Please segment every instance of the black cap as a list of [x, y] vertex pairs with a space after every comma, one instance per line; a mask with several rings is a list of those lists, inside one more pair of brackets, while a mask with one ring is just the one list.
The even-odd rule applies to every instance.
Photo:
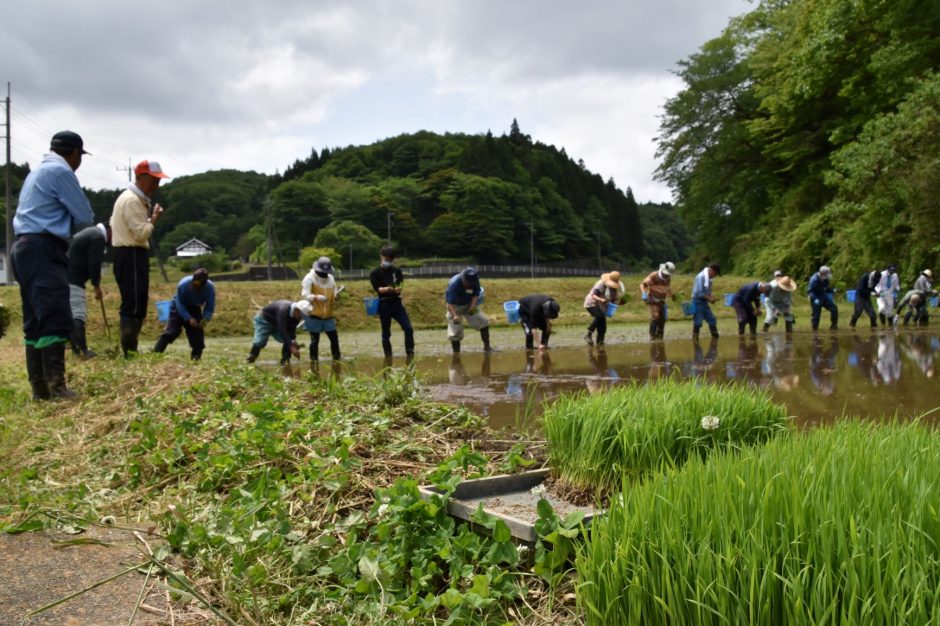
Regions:
[[551, 319], [555, 319], [559, 316], [560, 306], [558, 302], [551, 298], [544, 302], [542, 306], [545, 316]]
[[476, 269], [472, 267], [468, 267], [461, 271], [460, 275], [462, 280], [468, 282], [466, 283], [475, 284], [479, 283], [479, 277], [478, 273]]
[[82, 137], [73, 131], [60, 131], [53, 136], [50, 143], [50, 148], [70, 151], [76, 149], [80, 150], [82, 154], [91, 154], [84, 150]]
[[716, 275], [720, 275], [721, 271], [720, 264], [710, 264], [708, 267], [715, 271]]

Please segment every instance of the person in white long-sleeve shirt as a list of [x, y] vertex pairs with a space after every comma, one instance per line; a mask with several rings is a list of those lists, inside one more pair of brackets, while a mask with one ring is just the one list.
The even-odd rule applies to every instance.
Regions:
[[875, 287], [875, 291], [877, 295], [877, 302], [880, 321], [883, 326], [893, 319], [896, 300], [900, 290], [900, 282], [896, 266], [891, 264], [882, 272], [881, 277], [878, 283]]

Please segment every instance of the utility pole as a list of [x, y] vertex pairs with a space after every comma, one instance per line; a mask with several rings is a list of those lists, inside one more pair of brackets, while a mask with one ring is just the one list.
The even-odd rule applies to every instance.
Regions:
[[353, 245], [351, 242], [349, 245], [349, 269], [351, 273], [353, 266]]
[[128, 157], [128, 165], [125, 167], [117, 166], [115, 171], [126, 171], [127, 173], [129, 183], [132, 182], [131, 174], [133, 170], [131, 163], [131, 157]]
[[264, 203], [264, 211], [266, 220], [267, 256], [267, 267], [268, 281], [273, 281], [272, 260], [272, 252], [273, 240], [272, 233], [273, 225], [270, 213], [270, 199], [266, 199]]
[[599, 230], [597, 233], [598, 245], [597, 243], [598, 265], [598, 271], [601, 272], [603, 271], [602, 263], [601, 246], [601, 233]]
[[387, 233], [388, 245], [390, 246], [392, 245], [391, 232], [391, 228], [393, 212], [388, 210], [387, 215]]
[[530, 278], [535, 278], [535, 266], [534, 243], [534, 218], [530, 222]]
[[8, 285], [13, 283], [12, 263], [11, 259], [13, 239], [13, 217], [12, 194], [12, 173], [11, 150], [11, 84], [8, 80], [7, 84], [8, 92], [5, 102], [6, 106], [6, 155], [5, 178], [5, 255], [4, 269], [6, 274], [5, 281]]

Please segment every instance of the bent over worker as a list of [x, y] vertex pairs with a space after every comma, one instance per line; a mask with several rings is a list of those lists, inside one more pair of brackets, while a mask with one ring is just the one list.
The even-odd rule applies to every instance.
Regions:
[[526, 350], [532, 350], [534, 346], [534, 330], [540, 330], [539, 351], [548, 349], [548, 344], [551, 333], [552, 321], [558, 317], [560, 310], [560, 304], [550, 296], [539, 294], [532, 294], [519, 299], [519, 309], [520, 323], [525, 333], [525, 344]]
[[448, 336], [454, 353], [460, 353], [461, 343], [464, 335], [463, 320], [470, 326], [479, 331], [486, 353], [491, 351], [488, 317], [480, 311], [478, 304], [481, 292], [480, 280], [477, 270], [472, 267], [467, 267], [450, 279], [445, 293], [446, 313], [446, 318], [448, 326]]
[[176, 293], [170, 305], [169, 317], [165, 329], [156, 342], [153, 352], [160, 353], [165, 351], [166, 347], [177, 339], [184, 329], [191, 349], [191, 359], [195, 361], [199, 360], [205, 347], [205, 327], [213, 316], [215, 307], [215, 288], [205, 268], [198, 268], [191, 276], [187, 276], [179, 281]]

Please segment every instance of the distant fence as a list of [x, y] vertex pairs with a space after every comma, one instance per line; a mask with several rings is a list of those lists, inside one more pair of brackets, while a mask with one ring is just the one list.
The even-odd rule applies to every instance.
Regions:
[[[473, 265], [483, 277], [491, 276], [512, 277], [531, 277], [596, 276], [602, 272], [595, 269], [573, 268], [533, 265]], [[464, 269], [468, 264], [454, 264], [450, 265], [437, 265], [421, 267], [408, 267], [402, 268], [402, 273], [409, 277], [450, 277]], [[337, 269], [334, 276], [338, 279], [366, 279], [373, 270], [369, 269], [351, 270], [343, 270]]]

